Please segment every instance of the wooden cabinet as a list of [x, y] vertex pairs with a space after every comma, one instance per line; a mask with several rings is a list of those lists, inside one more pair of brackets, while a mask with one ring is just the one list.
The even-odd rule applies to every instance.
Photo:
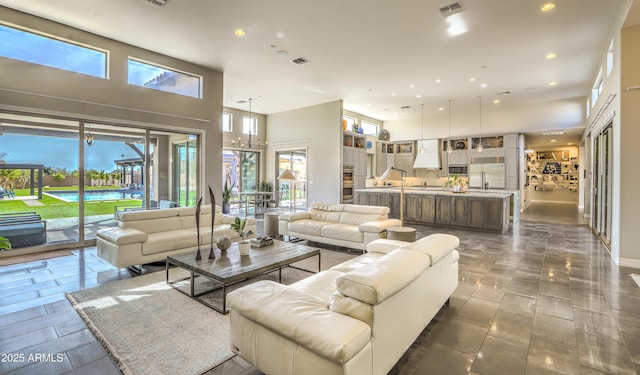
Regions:
[[462, 196], [450, 196], [451, 206], [451, 220], [450, 224], [458, 226], [466, 226], [467, 204], [467, 198]]
[[390, 193], [380, 193], [378, 197], [378, 204], [376, 205], [389, 207], [390, 209], [389, 217], [399, 219], [400, 217], [400, 194], [398, 193], [388, 192]]
[[451, 222], [451, 199], [449, 196], [445, 196], [437, 195], [435, 198], [435, 223], [440, 224], [449, 225]]
[[406, 222], [407, 221], [423, 223], [435, 223], [435, 196], [431, 195], [413, 194], [405, 194], [405, 206], [404, 213]]
[[[508, 222], [509, 218], [507, 206], [508, 199], [492, 198], [486, 198], [484, 204], [484, 229], [495, 230], [502, 230], [505, 226], [505, 224], [508, 229]], [[504, 214], [506, 211], [506, 215]]]
[[478, 197], [467, 197], [467, 219], [466, 223], [467, 227], [474, 228], [484, 228], [484, 203], [485, 199]]

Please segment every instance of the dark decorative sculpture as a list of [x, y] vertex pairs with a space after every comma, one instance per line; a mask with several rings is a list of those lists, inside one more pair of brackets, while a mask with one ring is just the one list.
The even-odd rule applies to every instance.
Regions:
[[210, 248], [209, 259], [213, 259], [215, 258], [214, 247], [213, 237], [214, 233], [214, 226], [216, 210], [215, 211], [216, 205], [215, 197], [211, 188], [210, 185], [208, 186], [211, 205], [211, 220], [210, 243]]
[[198, 201], [196, 208], [196, 217], [195, 215], [197, 234], [197, 249], [196, 260], [200, 260], [202, 259], [200, 251], [200, 212], [201, 210], [202, 196]]

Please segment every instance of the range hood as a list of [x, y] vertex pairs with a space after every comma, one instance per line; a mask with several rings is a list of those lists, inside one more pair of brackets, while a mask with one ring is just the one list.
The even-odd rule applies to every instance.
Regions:
[[[428, 140], [418, 140], [418, 151], [416, 154], [416, 158], [414, 162], [413, 169], [441, 169], [440, 154], [440, 144], [439, 139], [430, 139]], [[420, 152], [424, 147], [424, 153]]]

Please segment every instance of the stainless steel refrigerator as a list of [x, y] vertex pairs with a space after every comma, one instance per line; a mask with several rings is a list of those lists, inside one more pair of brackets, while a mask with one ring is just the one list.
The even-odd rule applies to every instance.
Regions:
[[491, 163], [489, 164], [470, 164], [469, 169], [469, 187], [472, 188], [497, 189], [505, 189], [505, 167], [504, 163]]

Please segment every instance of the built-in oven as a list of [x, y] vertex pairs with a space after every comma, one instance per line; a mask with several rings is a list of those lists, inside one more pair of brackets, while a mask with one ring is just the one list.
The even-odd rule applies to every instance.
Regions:
[[448, 170], [449, 174], [466, 175], [468, 174], [468, 166], [466, 165], [450, 165], [448, 168]]

